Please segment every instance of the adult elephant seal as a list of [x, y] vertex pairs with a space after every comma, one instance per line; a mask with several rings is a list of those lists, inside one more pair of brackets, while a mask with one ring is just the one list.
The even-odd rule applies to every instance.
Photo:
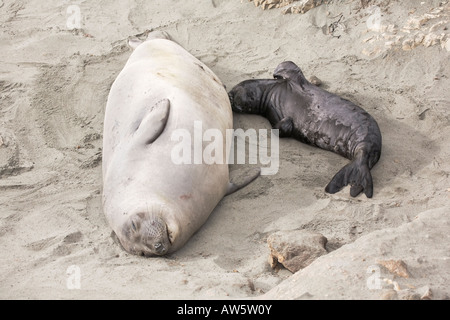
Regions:
[[229, 95], [233, 111], [240, 113], [250, 113], [263, 115], [270, 121], [273, 127], [279, 129], [281, 137], [292, 137], [301, 141], [339, 154], [352, 160], [335, 175], [325, 189], [329, 193], [336, 193], [346, 185], [351, 184], [350, 194], [354, 197], [364, 191], [368, 198], [373, 197], [373, 184], [370, 170], [380, 158], [382, 142], [381, 132], [375, 119], [361, 108], [351, 102], [318, 87], [307, 81], [299, 67], [295, 63], [288, 61], [280, 64], [274, 71], [274, 79], [262, 80], [248, 80], [240, 83], [231, 90]]
[[[103, 205], [106, 218], [124, 249], [131, 253], [144, 256], [163, 255], [179, 249], [206, 220], [221, 199], [228, 193], [241, 187], [256, 177], [251, 177], [239, 186], [229, 183], [229, 170], [226, 162], [217, 161], [211, 164], [176, 164], [173, 160], [173, 149], [180, 144], [171, 135], [178, 130], [194, 137], [194, 121], [201, 124], [204, 130], [210, 129], [219, 130], [225, 142], [226, 129], [233, 129], [232, 111], [226, 90], [220, 81], [208, 67], [162, 33], [151, 33], [145, 42], [131, 41], [130, 45], [136, 48], [111, 87], [105, 111], [103, 153]], [[229, 148], [231, 143], [224, 143], [224, 149]]]

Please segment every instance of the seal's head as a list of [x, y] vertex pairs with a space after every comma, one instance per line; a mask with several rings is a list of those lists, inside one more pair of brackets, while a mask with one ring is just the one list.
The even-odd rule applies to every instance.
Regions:
[[307, 81], [303, 74], [301, 70], [294, 62], [290, 61], [284, 61], [278, 65], [274, 71], [273, 76], [276, 79], [288, 79], [298, 83], [301, 85], [305, 84]]
[[167, 225], [161, 217], [152, 215], [147, 212], [140, 212], [132, 215], [125, 221], [122, 227], [120, 241], [125, 250], [133, 254], [145, 256], [160, 256], [166, 254], [169, 250], [171, 246], [171, 241]]
[[240, 83], [233, 88], [228, 94], [233, 111], [239, 113], [257, 114], [261, 114], [261, 106], [265, 89], [265, 86], [261, 85], [263, 80], [247, 80]]

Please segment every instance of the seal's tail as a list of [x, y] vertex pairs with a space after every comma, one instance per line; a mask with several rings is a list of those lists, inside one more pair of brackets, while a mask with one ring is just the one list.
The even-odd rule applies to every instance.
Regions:
[[365, 162], [363, 158], [355, 158], [352, 162], [343, 167], [332, 179], [325, 189], [326, 192], [333, 194], [341, 190], [341, 189], [349, 184], [351, 185], [350, 193], [352, 197], [355, 197], [364, 191], [365, 195], [370, 199], [373, 195], [373, 185], [371, 173], [368, 165], [366, 160]]

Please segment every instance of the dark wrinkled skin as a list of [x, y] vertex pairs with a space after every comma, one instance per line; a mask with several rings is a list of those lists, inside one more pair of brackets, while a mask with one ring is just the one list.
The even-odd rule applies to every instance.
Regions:
[[291, 137], [308, 144], [340, 154], [352, 161], [336, 174], [324, 190], [330, 193], [337, 192], [347, 185], [351, 185], [350, 195], [355, 196], [364, 191], [367, 197], [371, 198], [373, 194], [373, 185], [370, 170], [380, 158], [382, 141], [380, 129], [373, 117], [360, 107], [349, 101], [316, 86], [307, 81], [300, 69], [292, 62], [287, 61], [280, 64], [274, 71], [274, 79], [248, 80], [241, 82], [232, 89], [229, 94], [231, 104], [234, 112], [243, 113], [259, 114], [267, 118], [275, 129], [280, 129], [280, 137]]

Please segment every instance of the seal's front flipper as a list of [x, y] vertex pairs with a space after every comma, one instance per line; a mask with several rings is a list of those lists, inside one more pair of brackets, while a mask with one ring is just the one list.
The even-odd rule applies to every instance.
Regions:
[[279, 137], [289, 137], [293, 134], [292, 133], [294, 126], [293, 119], [290, 117], [286, 117], [281, 120], [272, 127], [275, 129], [279, 129]]
[[332, 194], [338, 192], [344, 187], [349, 184], [351, 185], [350, 194], [353, 197], [355, 197], [364, 191], [364, 192], [369, 199], [373, 196], [373, 185], [372, 178], [369, 167], [365, 162], [368, 162], [360, 158], [356, 158], [350, 163], [343, 167], [332, 179], [330, 183], [326, 186], [325, 191]]
[[226, 195], [228, 195], [244, 187], [253, 181], [259, 176], [261, 172], [261, 168], [252, 168], [252, 169], [245, 171], [247, 172], [241, 172], [245, 170], [235, 170], [232, 172], [230, 172], [230, 182], [229, 182], [227, 191]]
[[167, 98], [158, 102], [153, 106], [149, 110], [145, 115], [136, 130], [133, 136], [137, 143], [142, 144], [151, 144], [160, 136], [164, 129], [168, 120], [170, 112], [170, 102]]

